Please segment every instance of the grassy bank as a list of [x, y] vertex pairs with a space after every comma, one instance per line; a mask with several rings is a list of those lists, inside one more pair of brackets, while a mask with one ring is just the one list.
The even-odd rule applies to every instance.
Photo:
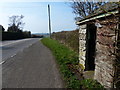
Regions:
[[78, 55], [66, 47], [60, 44], [56, 41], [48, 38], [45, 38], [41, 40], [43, 44], [49, 48], [50, 48], [54, 55], [56, 59], [58, 64], [59, 64], [60, 72], [62, 73], [64, 80], [66, 83], [66, 88], [79, 88], [80, 86], [80, 81], [75, 77], [74, 73], [72, 73], [69, 69], [67, 65], [70, 64], [72, 64], [77, 65], [78, 63]]
[[[71, 88], [78, 89], [76, 88], [80, 89], [80, 88], [85, 90], [87, 90], [85, 89], [90, 90], [88, 89], [93, 90], [89, 88], [103, 88], [97, 81], [89, 79], [79, 80], [77, 79], [82, 77], [77, 77], [76, 74], [76, 72], [74, 72], [74, 68], [77, 66], [78, 66], [79, 61], [78, 56], [79, 55], [65, 46], [59, 43], [58, 41], [50, 39], [51, 38], [44, 38], [41, 40], [43, 44], [49, 48], [53, 53], [53, 54], [55, 57], [60, 69], [60, 71], [62, 74], [64, 80], [66, 84], [66, 88]], [[73, 69], [73, 67], [70, 66], [75, 66]], [[72, 68], [72, 70], [70, 69]]]
[[78, 53], [79, 51], [79, 30], [75, 30], [71, 31], [64, 31], [52, 33], [52, 38], [56, 40], [65, 45], [73, 50]]

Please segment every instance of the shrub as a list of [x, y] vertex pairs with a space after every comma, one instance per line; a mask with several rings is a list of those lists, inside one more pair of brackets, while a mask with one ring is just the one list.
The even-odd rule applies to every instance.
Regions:
[[22, 33], [20, 32], [2, 32], [2, 40], [12, 40], [23, 39], [24, 37]]

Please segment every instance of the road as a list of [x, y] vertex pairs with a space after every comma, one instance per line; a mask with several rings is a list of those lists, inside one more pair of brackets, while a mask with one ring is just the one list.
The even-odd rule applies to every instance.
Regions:
[[[62, 78], [61, 80], [61, 75], [60, 75], [58, 67], [55, 61], [55, 59], [50, 50], [41, 43], [40, 41], [36, 40], [37, 41], [28, 47], [23, 49], [22, 51], [17, 53], [16, 55], [11, 58], [6, 59], [6, 62], [2, 64], [2, 87], [5, 88], [63, 88], [64, 86]], [[16, 45], [20, 46], [22, 45], [17, 44]], [[23, 43], [25, 43], [24, 41]], [[15, 45], [15, 43], [13, 44]]]
[[33, 44], [34, 43], [40, 40], [40, 38], [30, 38], [28, 39], [14, 40], [0, 42], [0, 52], [2, 52], [2, 57], [1, 56], [0, 58], [2, 58], [2, 59], [1, 63], [0, 64], [3, 63], [5, 61], [7, 61], [5, 60], [14, 56], [19, 52], [23, 50], [25, 49], [23, 48], [26, 48]]

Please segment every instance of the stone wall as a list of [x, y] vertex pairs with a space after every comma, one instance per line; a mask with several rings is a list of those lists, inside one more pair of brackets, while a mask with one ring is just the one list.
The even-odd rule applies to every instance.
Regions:
[[[96, 50], [95, 54], [96, 52], [95, 61], [95, 70], [94, 79], [95, 79], [99, 82], [105, 87], [108, 88], [112, 88], [113, 86], [114, 77], [115, 73], [115, 66], [116, 54], [115, 56], [116, 50], [117, 33], [115, 29], [116, 27], [117, 29], [117, 26], [116, 21], [118, 20], [111, 18], [113, 19], [109, 18], [108, 19], [104, 19], [99, 21], [99, 23], [103, 26], [99, 28], [97, 28], [96, 46]], [[84, 24], [82, 25], [80, 25], [79, 36], [79, 57], [80, 65], [82, 65], [85, 69], [86, 51], [86, 26], [88, 25]]]
[[86, 45], [85, 47], [86, 43], [86, 23], [85, 25], [81, 25], [80, 27], [79, 34], [79, 58], [80, 66], [83, 68], [81, 69], [85, 69], [85, 61], [86, 49]]
[[115, 55], [116, 51], [115, 47], [116, 45], [117, 36], [115, 35], [117, 35], [115, 29], [116, 27], [117, 29], [117, 26], [115, 22], [114, 24], [115, 20], [111, 19], [112, 20], [108, 19], [106, 20], [99, 21], [101, 22], [99, 23], [103, 26], [101, 28], [97, 28], [97, 35], [96, 46], [96, 50], [95, 65], [96, 65], [95, 68], [95, 73], [94, 78], [103, 85], [107, 88], [111, 88], [113, 87], [113, 83], [115, 72], [115, 68], [114, 68], [115, 66], [114, 65], [116, 57]]

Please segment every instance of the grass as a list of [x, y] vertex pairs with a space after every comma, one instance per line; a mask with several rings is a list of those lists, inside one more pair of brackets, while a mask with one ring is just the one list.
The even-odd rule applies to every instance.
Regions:
[[65, 44], [65, 45], [73, 50], [78, 53], [79, 51], [79, 30], [75, 30], [73, 31], [67, 31], [57, 32], [52, 34], [52, 39], [53, 37], [56, 41], [57, 40], [62, 43]]
[[94, 90], [93, 88], [98, 88], [99, 90], [103, 89], [103, 85], [102, 87], [97, 81], [90, 79], [78, 80], [74, 72], [72, 71], [71, 70], [68, 66], [69, 65], [74, 65], [74, 66], [78, 65], [79, 61], [78, 56], [79, 55], [65, 46], [59, 43], [58, 41], [50, 39], [51, 38], [43, 38], [41, 41], [42, 43], [50, 49], [55, 57], [60, 69], [60, 73], [61, 72], [66, 85], [64, 86], [67, 88], [71, 88], [76, 90], [77, 89], [81, 89], [79, 88], [86, 90], [91, 90], [92, 87], [92, 89], [93, 90]]
[[85, 79], [80, 82], [80, 83], [82, 87], [82, 88], [90, 90], [96, 90], [94, 89], [101, 90], [105, 90], [103, 86], [95, 80], [91, 79]]
[[75, 77], [74, 73], [71, 72], [67, 65], [68, 64], [72, 64], [77, 65], [78, 63], [78, 54], [72, 51], [68, 48], [63, 45], [59, 44], [60, 43], [56, 41], [49, 38], [45, 38], [41, 40], [43, 44], [49, 48], [50, 48], [54, 55], [56, 59], [58, 64], [59, 64], [60, 71], [62, 74], [64, 80], [66, 84], [66, 86], [64, 87], [69, 88], [80, 88], [80, 81]]

